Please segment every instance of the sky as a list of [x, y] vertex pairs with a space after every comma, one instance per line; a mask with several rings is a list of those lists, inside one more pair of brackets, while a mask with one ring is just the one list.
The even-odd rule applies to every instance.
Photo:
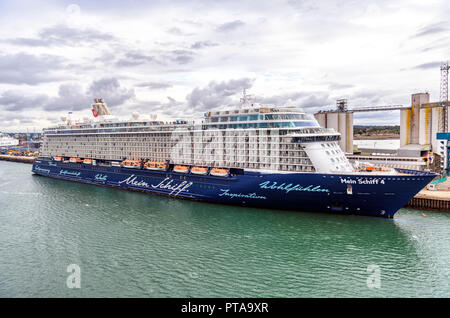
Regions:
[[[239, 107], [243, 88], [254, 97], [257, 103], [282, 106], [289, 105], [301, 106], [309, 113], [335, 108], [336, 99], [347, 98], [349, 108], [356, 107], [397, 104], [410, 105], [412, 92], [429, 92], [431, 101], [438, 101], [440, 85], [440, 63], [449, 59], [450, 53], [450, 2], [437, 0], [321, 1], [272, 0], [184, 1], [176, 0], [82, 1], [0, 0], [0, 132], [36, 131], [56, 124], [70, 111], [75, 118], [92, 118], [91, 105], [94, 98], [103, 98], [114, 114], [125, 119], [137, 112], [144, 116], [156, 114], [160, 120], [196, 118], [206, 111]], [[399, 124], [399, 111], [355, 114], [355, 125]]]

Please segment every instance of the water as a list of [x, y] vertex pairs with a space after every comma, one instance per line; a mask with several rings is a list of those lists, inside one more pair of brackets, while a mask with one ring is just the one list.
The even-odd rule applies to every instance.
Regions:
[[[402, 209], [393, 220], [365, 217], [290, 212], [225, 206], [179, 200], [34, 176], [30, 173], [31, 165], [0, 161], [0, 297], [283, 297], [450, 297], [450, 214], [417, 211]], [[66, 285], [68, 264], [78, 264], [81, 270], [81, 289], [69, 289]], [[367, 267], [373, 264], [381, 267], [381, 289], [367, 288]]]

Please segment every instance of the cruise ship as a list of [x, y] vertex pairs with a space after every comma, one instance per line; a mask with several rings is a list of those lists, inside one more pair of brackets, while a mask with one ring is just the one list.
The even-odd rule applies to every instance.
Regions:
[[320, 127], [314, 117], [298, 107], [282, 107], [254, 104], [244, 94], [243, 103], [235, 109], [205, 112], [202, 119], [197, 121], [177, 120], [169, 122], [156, 120], [155, 116], [143, 119], [137, 114], [126, 120], [120, 120], [113, 115], [103, 99], [95, 99], [92, 108], [92, 117], [79, 121], [64, 117], [58, 126], [45, 129], [39, 158], [35, 160], [32, 170], [36, 175], [167, 196], [176, 198], [242, 206], [314, 212], [328, 212], [349, 215], [364, 215], [390, 218], [435, 177], [434, 173], [412, 170], [381, 168], [365, 163], [350, 164], [338, 144], [341, 135], [334, 130]]
[[0, 133], [0, 148], [6, 148], [13, 147], [19, 145], [19, 140], [16, 139], [9, 136], [8, 134]]

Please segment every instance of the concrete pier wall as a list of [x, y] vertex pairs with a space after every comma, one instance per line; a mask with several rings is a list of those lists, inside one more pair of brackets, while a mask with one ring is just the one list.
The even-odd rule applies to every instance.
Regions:
[[0, 155], [0, 160], [7, 161], [20, 162], [24, 163], [28, 163], [32, 164], [34, 162], [35, 158], [33, 157], [15, 156], [5, 155]]

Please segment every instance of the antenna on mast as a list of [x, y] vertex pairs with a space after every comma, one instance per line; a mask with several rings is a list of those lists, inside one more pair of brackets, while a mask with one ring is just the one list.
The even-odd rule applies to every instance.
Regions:
[[255, 99], [253, 95], [250, 95], [246, 94], [246, 90], [244, 87], [242, 98], [240, 98], [240, 102], [241, 102], [243, 107], [248, 106], [253, 106]]

